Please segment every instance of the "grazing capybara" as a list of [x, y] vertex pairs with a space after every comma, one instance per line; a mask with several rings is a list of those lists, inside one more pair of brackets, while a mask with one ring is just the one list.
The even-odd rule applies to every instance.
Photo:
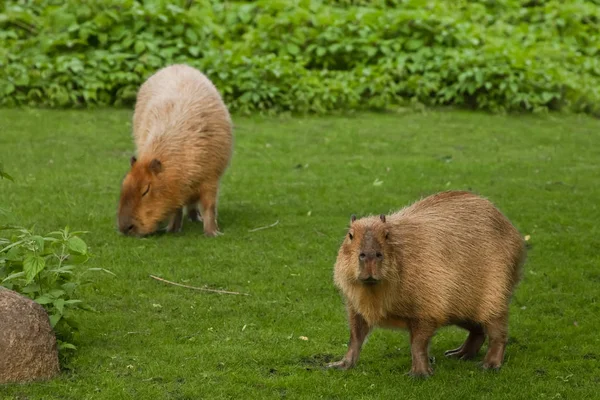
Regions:
[[356, 365], [364, 341], [374, 327], [400, 328], [409, 330], [412, 367], [409, 374], [416, 377], [426, 377], [432, 374], [428, 351], [430, 340], [438, 328], [449, 325], [456, 325], [470, 332], [466, 340], [459, 348], [445, 352], [447, 356], [463, 359], [476, 357], [487, 335], [490, 341], [483, 365], [484, 369], [499, 369], [503, 361], [507, 341], [509, 303], [514, 289], [520, 279], [526, 256], [524, 241], [516, 228], [490, 201], [468, 192], [460, 191], [447, 191], [427, 197], [390, 215], [371, 216], [359, 219], [352, 216], [349, 230], [339, 250], [334, 269], [334, 282], [345, 298], [350, 330], [350, 339], [348, 351], [342, 360], [327, 365], [334, 368], [347, 369]]
[[228, 110], [216, 88], [206, 76], [196, 69], [186, 65], [172, 65], [155, 72], [139, 89], [133, 117], [133, 134], [138, 154], [130, 159], [131, 168], [123, 180], [118, 211], [118, 227], [121, 232], [128, 235], [143, 236], [157, 231], [160, 223], [169, 218], [167, 232], [177, 232], [181, 230], [183, 219], [183, 208], [187, 207], [188, 216], [193, 221], [203, 221], [205, 234], [210, 237], [220, 234], [217, 223], [217, 204], [220, 179], [229, 165], [233, 146], [232, 122]]

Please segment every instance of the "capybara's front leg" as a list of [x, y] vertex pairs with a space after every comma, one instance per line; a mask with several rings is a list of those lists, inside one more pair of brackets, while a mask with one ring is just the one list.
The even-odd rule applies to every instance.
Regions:
[[416, 378], [426, 378], [433, 374], [433, 370], [431, 367], [428, 354], [428, 349], [431, 338], [435, 332], [436, 328], [435, 324], [428, 321], [414, 320], [409, 323], [410, 333], [411, 350], [412, 362], [412, 366], [409, 375]]
[[348, 317], [350, 329], [350, 338], [347, 352], [342, 360], [328, 364], [326, 368], [334, 368], [346, 370], [353, 367], [357, 362], [364, 342], [371, 330], [371, 328], [362, 316], [356, 312], [348, 305]]
[[200, 190], [200, 200], [202, 207], [202, 218], [204, 226], [204, 232], [206, 236], [214, 237], [221, 234], [218, 229], [217, 220], [217, 208], [218, 186], [218, 182], [207, 184], [203, 184]]
[[172, 215], [167, 228], [167, 232], [173, 233], [177, 233], [181, 231], [183, 222], [183, 210], [180, 206], [180, 208], [178, 208], [176, 212]]

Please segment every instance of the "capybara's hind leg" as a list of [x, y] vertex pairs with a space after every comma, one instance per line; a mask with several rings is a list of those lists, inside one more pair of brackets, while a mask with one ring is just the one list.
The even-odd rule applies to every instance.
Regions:
[[482, 366], [485, 369], [499, 370], [503, 362], [505, 349], [506, 347], [508, 336], [508, 314], [497, 318], [485, 324], [484, 328], [489, 338], [489, 344], [487, 353]]
[[217, 220], [217, 206], [218, 186], [218, 182], [213, 184], [205, 184], [201, 186], [200, 193], [200, 200], [202, 207], [202, 218], [204, 226], [204, 233], [208, 236], [216, 236], [221, 234], [218, 229]]
[[182, 208], [179, 208], [170, 219], [167, 229], [167, 232], [176, 233], [180, 232], [182, 228], [183, 220], [183, 212]]
[[195, 222], [201, 222], [202, 220], [201, 212], [200, 211], [199, 196], [194, 198], [193, 198], [188, 202], [187, 207], [187, 214], [190, 221]]
[[457, 358], [463, 360], [468, 360], [473, 358], [477, 355], [485, 340], [485, 333], [481, 324], [469, 321], [466, 321], [455, 324], [469, 331], [469, 335], [463, 344], [458, 348], [446, 351], [445, 354], [448, 357]]
[[326, 368], [334, 368], [346, 370], [353, 367], [357, 363], [363, 344], [371, 329], [368, 324], [362, 316], [350, 307], [347, 308], [348, 316], [348, 320], [350, 328], [350, 338], [347, 352], [343, 359], [339, 361], [327, 364]]
[[195, 206], [189, 206], [188, 209], [188, 218], [193, 222], [202, 222], [202, 217], [198, 205], [193, 205]]
[[409, 375], [416, 378], [426, 378], [433, 374], [433, 370], [430, 364], [428, 352], [429, 343], [436, 330], [436, 327], [434, 323], [428, 321], [412, 320], [409, 326], [410, 334], [412, 365]]

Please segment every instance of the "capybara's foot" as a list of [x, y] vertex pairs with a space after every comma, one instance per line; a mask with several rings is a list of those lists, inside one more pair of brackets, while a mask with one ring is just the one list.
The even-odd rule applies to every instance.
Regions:
[[344, 358], [344, 359], [341, 360], [336, 362], [328, 363], [325, 368], [334, 369], [347, 370], [353, 367], [353, 364], [348, 360]]
[[469, 335], [463, 344], [458, 348], [446, 351], [444, 356], [464, 360], [469, 360], [476, 357], [485, 340], [485, 334], [482, 327], [478, 324], [464, 324], [461, 326], [468, 328], [470, 331]]
[[207, 230], [204, 232], [205, 236], [210, 237], [215, 237], [223, 235], [224, 234], [216, 229], [212, 230]]
[[188, 211], [188, 217], [190, 221], [195, 222], [202, 222], [203, 220], [200, 211], [199, 212], [198, 208], [190, 208]]
[[430, 366], [428, 366], [424, 368], [418, 368], [412, 367], [410, 371], [406, 374], [409, 376], [415, 379], [426, 379], [433, 375], [433, 368]]
[[470, 360], [476, 357], [478, 351], [474, 351], [470, 349], [466, 349], [462, 346], [456, 349], [450, 350], [449, 350], [444, 353], [446, 357], [451, 358], [453, 358], [461, 360]]
[[484, 360], [481, 367], [485, 370], [497, 371], [501, 370], [502, 362], [498, 360]]
[[204, 221], [204, 234], [209, 237], [214, 237], [222, 235], [222, 234], [219, 230], [218, 226], [216, 222], [216, 219], [212, 218], [205, 218]]

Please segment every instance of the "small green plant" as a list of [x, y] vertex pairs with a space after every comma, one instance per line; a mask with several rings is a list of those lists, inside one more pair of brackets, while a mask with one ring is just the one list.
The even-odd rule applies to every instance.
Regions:
[[77, 349], [72, 343], [77, 332], [77, 325], [71, 314], [72, 309], [94, 310], [77, 297], [77, 289], [90, 281], [85, 279], [89, 271], [100, 271], [111, 272], [101, 268], [82, 268], [89, 258], [88, 246], [80, 235], [86, 232], [70, 231], [68, 227], [62, 230], [49, 233], [43, 236], [37, 235], [30, 229], [14, 227], [5, 227], [1, 229], [14, 231], [10, 238], [0, 238], [0, 285], [29, 297], [46, 309], [49, 315], [50, 322], [55, 331], [61, 355], [65, 355], [66, 351]]

